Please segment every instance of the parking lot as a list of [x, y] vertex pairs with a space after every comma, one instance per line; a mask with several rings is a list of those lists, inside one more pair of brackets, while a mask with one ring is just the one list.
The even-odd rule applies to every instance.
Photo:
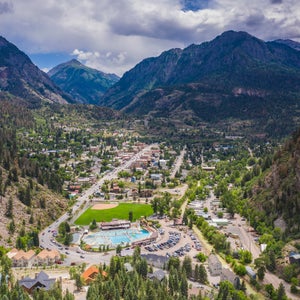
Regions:
[[172, 256], [182, 258], [187, 255], [194, 259], [194, 262], [198, 262], [195, 256], [201, 251], [202, 247], [201, 243], [191, 230], [190, 230], [185, 226], [173, 226], [173, 222], [166, 219], [161, 219], [160, 222], [161, 226], [158, 230], [159, 236], [156, 242], [140, 247], [143, 254], [152, 253], [168, 257]]

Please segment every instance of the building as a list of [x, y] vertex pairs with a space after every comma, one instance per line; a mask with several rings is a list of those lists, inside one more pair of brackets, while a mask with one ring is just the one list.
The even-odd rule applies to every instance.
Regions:
[[228, 281], [232, 283], [236, 289], [239, 289], [241, 283], [240, 282], [240, 278], [233, 272], [229, 269], [223, 268], [222, 271], [220, 279], [220, 281]]
[[148, 278], [153, 280], [155, 279], [161, 282], [165, 277], [165, 272], [163, 270], [159, 269], [155, 271], [156, 272], [150, 273], [148, 274]]
[[141, 190], [139, 194], [140, 197], [145, 198], [149, 198], [153, 196], [153, 191], [148, 189], [144, 189], [146, 190]]
[[229, 223], [228, 219], [220, 218], [213, 218], [211, 221], [219, 226], [227, 226]]
[[300, 265], [300, 254], [296, 253], [291, 253], [289, 257], [289, 260], [290, 264], [295, 264]]
[[162, 174], [151, 174], [150, 176], [151, 180], [158, 181], [162, 179]]
[[18, 249], [14, 248], [11, 250], [6, 254], [8, 258], [12, 259], [19, 251]]
[[55, 282], [56, 281], [55, 278], [49, 278], [48, 274], [44, 273], [46, 272], [41, 271], [40, 273], [35, 275], [35, 278], [26, 277], [18, 281], [19, 285], [26, 291], [31, 294], [36, 290], [42, 289], [47, 290], [51, 289]]
[[212, 254], [210, 254], [208, 258], [208, 267], [210, 272], [212, 276], [217, 276], [221, 275], [222, 271], [222, 265], [220, 261], [216, 255]]
[[43, 249], [39, 254], [35, 256], [34, 260], [34, 264], [37, 265], [52, 265], [56, 262], [60, 260], [60, 253], [56, 250], [51, 250]]
[[167, 161], [163, 159], [160, 159], [159, 162], [160, 167], [163, 169], [165, 169], [167, 166]]
[[[86, 285], [88, 285], [95, 280], [100, 272], [98, 268], [95, 266], [91, 266], [85, 270], [82, 274], [81, 277]], [[101, 272], [102, 276], [107, 277], [107, 273], [104, 271]]]
[[12, 266], [15, 267], [26, 267], [31, 266], [34, 261], [35, 253], [33, 250], [30, 250], [26, 252], [22, 250], [21, 250], [17, 252], [16, 253], [12, 258]]
[[149, 254], [141, 254], [141, 257], [147, 260], [147, 264], [154, 266], [152, 267], [160, 268], [164, 268], [167, 263], [168, 263], [169, 259], [169, 258], [163, 255]]
[[131, 227], [131, 222], [126, 220], [115, 220], [117, 221], [105, 222], [101, 223], [100, 225], [100, 229], [102, 230], [119, 229], [127, 229]]

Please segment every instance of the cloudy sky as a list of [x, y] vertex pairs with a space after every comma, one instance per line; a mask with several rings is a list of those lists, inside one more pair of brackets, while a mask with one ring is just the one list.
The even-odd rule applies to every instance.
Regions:
[[60, 63], [75, 58], [87, 65], [108, 73], [114, 73], [121, 75], [143, 59], [150, 56], [158, 56], [162, 51], [177, 47], [183, 48], [192, 43], [199, 43], [210, 40], [227, 30], [246, 31], [264, 40], [271, 40], [279, 38], [296, 40], [300, 42], [300, 9], [299, 0], [149, 0], [28, 0], [0, 0], [0, 34], [30, 56], [34, 63], [44, 70], [49, 69]]

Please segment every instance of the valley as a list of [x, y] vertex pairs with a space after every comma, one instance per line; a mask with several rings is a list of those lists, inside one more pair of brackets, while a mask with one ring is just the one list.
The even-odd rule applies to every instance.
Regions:
[[[181, 300], [220, 299], [298, 299], [300, 294], [300, 220], [299, 215], [300, 169], [299, 93], [300, 55], [297, 49], [282, 41], [265, 42], [245, 32], [227, 31], [208, 42], [179, 49], [171, 49], [158, 56], [143, 60], [121, 77], [88, 68], [76, 60], [61, 64], [49, 72], [50, 77], [34, 66], [27, 55], [5, 39], [0, 38], [0, 244], [2, 295], [17, 293], [25, 299], [50, 299], [50, 294], [60, 294], [62, 300], [97, 299], [176, 299]], [[49, 290], [35, 289], [35, 285], [49, 288], [44, 280], [56, 282]], [[41, 272], [34, 278], [28, 278], [21, 289], [18, 284], [33, 273]], [[37, 278], [42, 278], [29, 289], [28, 284]], [[55, 280], [47, 278], [49, 274], [56, 276]]]

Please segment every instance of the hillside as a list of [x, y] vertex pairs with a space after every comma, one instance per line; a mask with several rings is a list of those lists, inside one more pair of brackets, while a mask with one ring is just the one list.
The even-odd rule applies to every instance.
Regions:
[[[199, 45], [192, 45], [184, 49], [172, 49], [163, 53], [158, 57], [145, 59], [131, 70], [125, 73], [123, 77], [104, 95], [99, 104], [137, 115], [173, 118], [184, 120], [192, 119], [197, 122], [218, 122], [231, 118], [259, 123], [259, 128], [271, 134], [286, 127], [286, 134], [299, 125], [299, 121], [290, 117], [297, 111], [300, 86], [300, 53], [294, 49], [278, 42], [265, 42], [244, 32], [229, 31], [224, 33], [213, 40]], [[282, 120], [288, 120], [288, 124], [282, 125]]]
[[36, 236], [37, 230], [44, 227], [53, 221], [65, 211], [67, 207], [67, 200], [61, 196], [61, 187], [58, 176], [49, 168], [42, 166], [43, 162], [30, 160], [28, 155], [24, 150], [20, 150], [20, 142], [18, 136], [18, 130], [30, 131], [36, 125], [31, 111], [27, 109], [25, 104], [16, 99], [0, 100], [0, 216], [1, 220], [0, 225], [0, 237], [1, 245], [10, 246], [14, 246], [17, 239], [21, 242], [26, 244], [32, 242], [31, 239]]
[[289, 235], [293, 236], [295, 238], [300, 238], [299, 232], [300, 228], [300, 204], [299, 200], [300, 190], [300, 131], [298, 130], [289, 141], [286, 142], [277, 152], [274, 156], [274, 160], [272, 165], [268, 172], [258, 182], [252, 189], [252, 193], [253, 195], [250, 200], [250, 204], [252, 215], [253, 224], [254, 226], [257, 220], [263, 220], [268, 225], [279, 227]]
[[78, 61], [74, 59], [70, 61], [59, 65], [50, 70], [48, 74], [55, 84], [56, 84], [65, 92], [71, 95], [76, 101], [80, 103], [91, 104], [97, 104], [101, 96], [114, 84], [119, 80], [119, 77], [113, 74], [106, 74], [100, 71], [85, 66]]
[[23, 99], [31, 107], [38, 107], [42, 101], [50, 103], [71, 103], [75, 101], [63, 92], [52, 82], [48, 76], [32, 63], [28, 56], [17, 48], [16, 46], [9, 42], [4, 38], [0, 36], [0, 88], [2, 92], [5, 92]]

